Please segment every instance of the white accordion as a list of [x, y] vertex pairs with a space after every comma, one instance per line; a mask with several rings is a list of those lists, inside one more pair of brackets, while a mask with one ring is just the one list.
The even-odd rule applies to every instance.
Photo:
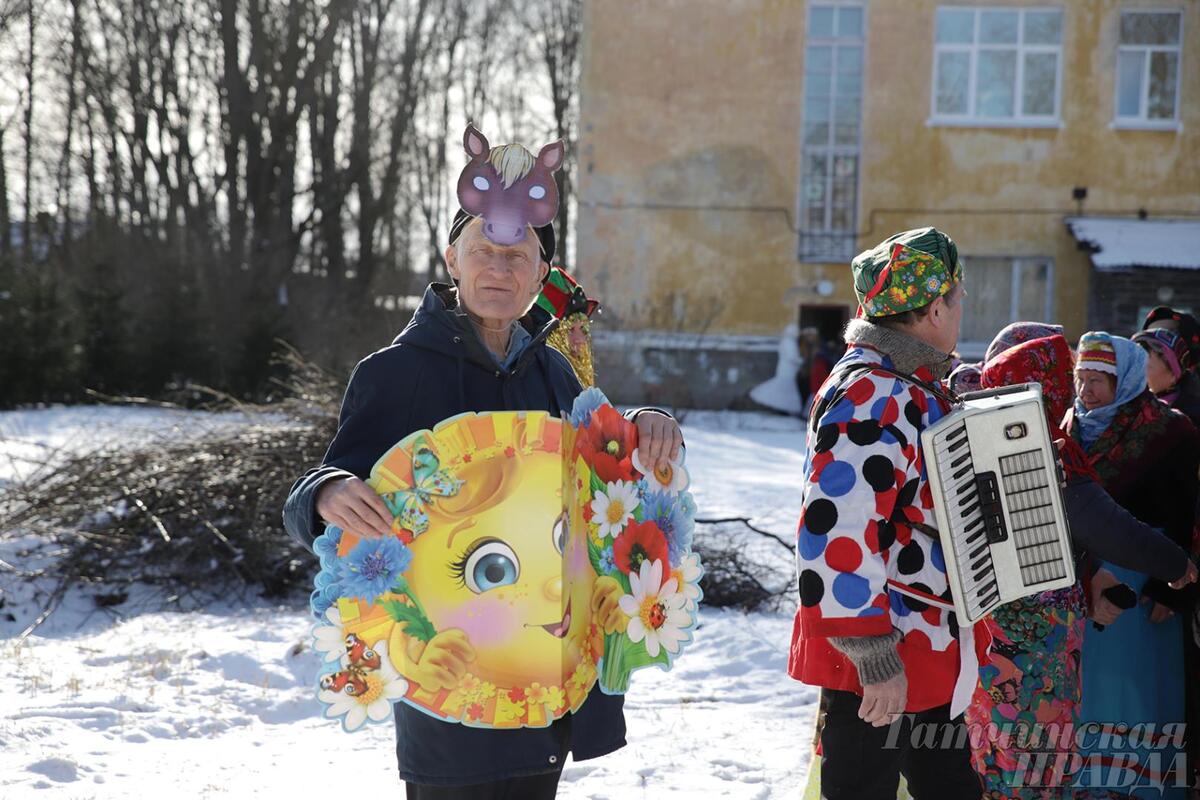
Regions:
[[1040, 385], [1027, 384], [969, 394], [946, 416], [922, 432], [921, 440], [954, 607], [960, 624], [976, 622], [1004, 603], [1045, 591], [1068, 587], [1076, 581], [1069, 528], [1065, 515], [1057, 457], [1046, 420]]

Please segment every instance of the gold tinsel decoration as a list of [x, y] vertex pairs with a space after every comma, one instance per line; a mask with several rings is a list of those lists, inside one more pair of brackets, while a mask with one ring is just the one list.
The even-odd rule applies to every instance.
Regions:
[[[590, 319], [583, 312], [577, 312], [562, 319], [559, 326], [551, 333], [547, 340], [549, 344], [564, 355], [571, 364], [580, 382], [585, 389], [595, 385], [595, 379], [590, 328]], [[573, 330], [579, 332], [573, 343], [571, 335]]]

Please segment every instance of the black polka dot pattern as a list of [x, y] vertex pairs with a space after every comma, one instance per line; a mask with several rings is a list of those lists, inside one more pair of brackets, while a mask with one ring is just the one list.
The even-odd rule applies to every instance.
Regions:
[[815, 453], [822, 453], [827, 452], [832, 449], [839, 439], [840, 435], [836, 424], [822, 425], [818, 430], [814, 449]]
[[917, 541], [912, 541], [902, 548], [897, 559], [897, 567], [902, 574], [907, 575], [912, 575], [917, 573], [924, 567], [925, 561], [925, 557], [922, 549], [920, 545]]
[[910, 400], [906, 404], [904, 409], [905, 417], [912, 426], [920, 431], [922, 418], [922, 411], [915, 401]]
[[867, 458], [862, 467], [862, 475], [876, 492], [883, 492], [893, 488], [895, 481], [895, 473], [891, 459], [883, 455], [874, 455]]
[[899, 492], [896, 499], [896, 506], [898, 509], [913, 505], [915, 499], [919, 488], [919, 480], [915, 478], [906, 482]]
[[891, 521], [881, 520], [877, 524], [877, 535], [880, 553], [887, 550], [896, 542], [896, 531], [895, 526]]
[[860, 446], [867, 446], [878, 442], [882, 435], [882, 429], [877, 421], [870, 419], [865, 421], [851, 422], [847, 424], [847, 435], [851, 442]]
[[817, 606], [824, 595], [824, 583], [819, 574], [815, 570], [806, 569], [801, 573], [799, 581], [799, 592], [801, 604], [806, 607], [812, 607]]
[[[919, 613], [925, 611], [930, 607], [927, 603], [907, 595], [902, 595], [904, 604], [911, 610]], [[932, 594], [929, 586], [919, 582], [910, 583], [911, 588], [928, 594]]]
[[810, 503], [804, 514], [804, 524], [808, 531], [817, 535], [825, 535], [837, 525], [838, 515], [837, 507], [832, 501], [822, 498]]

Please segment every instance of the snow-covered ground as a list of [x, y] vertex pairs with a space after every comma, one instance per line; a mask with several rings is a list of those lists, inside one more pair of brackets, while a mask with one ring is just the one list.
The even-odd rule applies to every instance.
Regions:
[[[308, 647], [309, 618], [301, 600], [286, 606], [214, 607], [186, 613], [136, 613], [136, 592], [126, 606], [100, 611], [82, 594], [69, 594], [55, 614], [19, 647], [15, 638], [41, 610], [0, 570], [0, 586], [10, 601], [0, 612], [0, 796], [3, 800], [31, 798], [101, 798], [318, 797], [330, 793], [400, 797], [390, 725], [350, 734], [321, 717], [311, 689], [319, 662]], [[751, 614], [705, 609], [694, 642], [670, 673], [638, 672], [626, 699], [630, 746], [598, 760], [566, 764], [560, 798], [792, 798], [798, 796], [808, 767], [815, 691], [790, 680], [785, 673], [791, 614]], [[803, 433], [798, 422], [766, 415], [692, 412], [684, 423], [694, 490], [702, 517], [742, 516], [789, 538], [795, 523]], [[74, 408], [0, 413], [0, 488], [51, 451], [63, 453], [109, 441], [183, 435], [210, 425], [236, 424], [237, 417], [144, 409]], [[9, 540], [0, 557], [10, 563], [21, 544]]]

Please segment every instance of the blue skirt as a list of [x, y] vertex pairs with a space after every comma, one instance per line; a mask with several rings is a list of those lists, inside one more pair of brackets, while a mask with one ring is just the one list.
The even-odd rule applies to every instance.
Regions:
[[[1182, 620], [1178, 614], [1158, 625], [1149, 620], [1152, 604], [1141, 604], [1122, 613], [1115, 623], [1098, 632], [1090, 623], [1084, 636], [1082, 664], [1082, 703], [1080, 715], [1080, 752], [1087, 765], [1105, 764], [1103, 769], [1084, 767], [1077, 785], [1111, 790], [1137, 797], [1186, 800], [1185, 753], [1180, 749], [1184, 720], [1184, 665]], [[1149, 576], [1109, 564], [1103, 566], [1139, 595]], [[1122, 723], [1133, 729], [1130, 734], [1103, 735]], [[1109, 767], [1115, 762], [1142, 771], [1136, 777], [1131, 769], [1115, 770]], [[1157, 778], [1168, 786], [1164, 791], [1151, 786]]]

